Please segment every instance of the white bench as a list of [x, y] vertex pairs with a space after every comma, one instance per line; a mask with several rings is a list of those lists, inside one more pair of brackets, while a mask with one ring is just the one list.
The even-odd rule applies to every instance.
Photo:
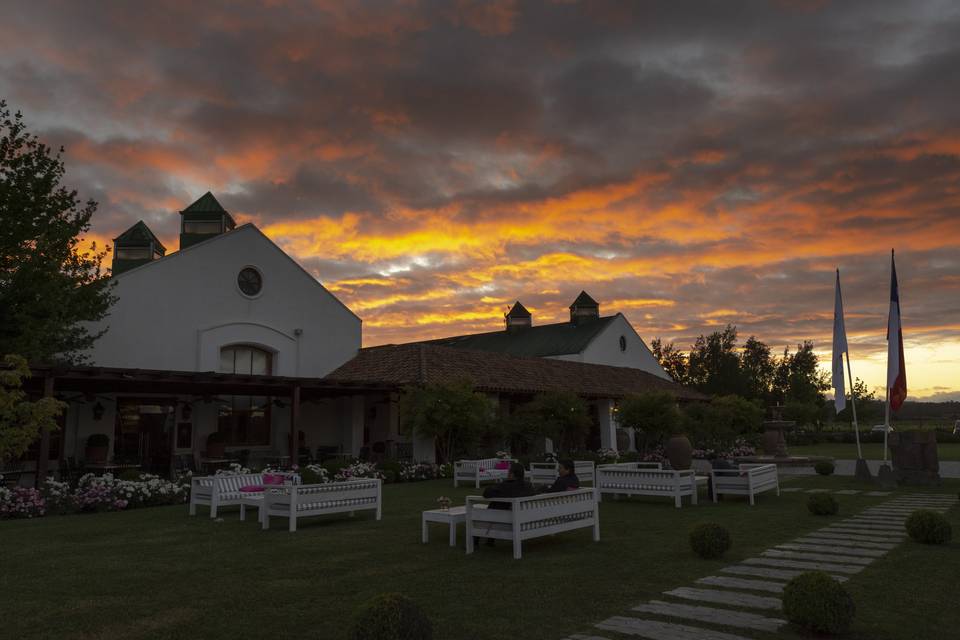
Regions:
[[337, 513], [349, 512], [351, 516], [358, 510], [374, 510], [378, 521], [382, 516], [382, 480], [366, 478], [351, 481], [303, 485], [284, 485], [272, 486], [265, 489], [262, 523], [262, 529], [268, 529], [270, 516], [279, 516], [289, 519], [289, 532], [295, 532], [297, 518]]
[[[220, 474], [208, 476], [193, 477], [191, 481], [191, 487], [189, 513], [191, 516], [196, 515], [196, 505], [207, 505], [210, 509], [210, 517], [215, 519], [219, 507], [224, 506], [241, 505], [241, 498], [251, 495], [240, 490], [243, 486], [263, 485], [263, 473], [252, 474]], [[283, 475], [286, 482], [299, 483], [300, 479], [298, 474], [274, 471], [273, 475]]]
[[514, 460], [505, 460], [497, 458], [488, 458], [475, 460], [463, 460], [454, 462], [454, 486], [457, 487], [460, 481], [467, 481], [475, 485], [479, 489], [480, 483], [488, 481], [499, 482], [506, 480], [509, 469], [495, 469], [496, 464], [504, 462], [510, 463]]
[[666, 470], [641, 466], [658, 463], [622, 463], [609, 465], [601, 465], [596, 468], [596, 485], [601, 500], [603, 493], [614, 494], [657, 496], [673, 497], [677, 508], [682, 507], [682, 497], [690, 496], [692, 505], [697, 505], [697, 479], [693, 470]]
[[[582, 528], [593, 528], [593, 541], [599, 541], [599, 514], [597, 497], [594, 489], [580, 489], [572, 491], [515, 498], [484, 498], [480, 496], [467, 496], [466, 501], [466, 554], [474, 553], [474, 536], [496, 539], [512, 541], [514, 559], [521, 559], [523, 540], [551, 535]], [[510, 509], [479, 508], [493, 502], [510, 504]]]
[[[558, 463], [536, 462], [532, 462], [526, 478], [533, 486], [551, 484], [558, 476]], [[593, 461], [574, 461], [574, 471], [582, 485], [588, 483], [594, 484], [595, 480], [595, 465]]]
[[719, 494], [747, 495], [751, 506], [755, 505], [755, 496], [762, 492], [775, 489], [779, 497], [780, 493], [777, 465], [773, 464], [742, 464], [736, 469], [715, 469], [711, 471], [711, 478], [714, 502], [717, 502]]

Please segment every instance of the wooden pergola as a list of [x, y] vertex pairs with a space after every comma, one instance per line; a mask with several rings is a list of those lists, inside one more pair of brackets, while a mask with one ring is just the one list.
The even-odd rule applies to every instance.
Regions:
[[[24, 390], [34, 397], [52, 397], [58, 394], [75, 393], [90, 397], [105, 393], [185, 395], [208, 398], [222, 395], [239, 395], [281, 397], [290, 398], [290, 460], [297, 460], [298, 429], [301, 402], [333, 397], [393, 392], [399, 390], [396, 384], [372, 381], [344, 381], [335, 379], [206, 372], [177, 371], [87, 366], [64, 366], [40, 364], [30, 366], [31, 377], [24, 381]], [[50, 432], [45, 430], [41, 434], [36, 476], [37, 482], [46, 477], [50, 444]], [[64, 447], [60, 447], [62, 458], [64, 454]]]

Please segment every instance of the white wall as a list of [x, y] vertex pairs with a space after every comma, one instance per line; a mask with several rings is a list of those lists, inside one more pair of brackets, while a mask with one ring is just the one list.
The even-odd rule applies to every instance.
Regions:
[[[623, 315], [618, 313], [605, 329], [598, 334], [582, 353], [559, 356], [553, 358], [589, 363], [641, 369], [667, 380], [672, 380], [659, 364], [648, 347]], [[626, 339], [626, 350], [622, 351], [619, 344], [621, 335]]]
[[[95, 365], [105, 366], [192, 371], [217, 371], [221, 346], [240, 343], [258, 345], [274, 354], [273, 371], [274, 375], [322, 377], [355, 355], [361, 344], [361, 321], [251, 224], [245, 225], [233, 231], [116, 276], [114, 292], [118, 299], [106, 320], [91, 326], [92, 331], [109, 328], [89, 353]], [[239, 271], [246, 266], [254, 266], [262, 273], [263, 287], [258, 297], [250, 298], [241, 293], [236, 282]]]

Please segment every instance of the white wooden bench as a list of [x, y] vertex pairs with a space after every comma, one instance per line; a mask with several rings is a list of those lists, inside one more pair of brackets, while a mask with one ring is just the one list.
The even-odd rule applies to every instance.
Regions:
[[667, 470], [641, 467], [652, 463], [622, 463], [609, 465], [601, 465], [596, 468], [596, 480], [595, 485], [602, 500], [602, 494], [660, 496], [673, 497], [677, 508], [682, 507], [682, 498], [689, 496], [693, 505], [697, 504], [697, 482], [694, 470]]
[[510, 463], [514, 460], [505, 460], [497, 458], [488, 458], [475, 460], [462, 460], [454, 462], [454, 484], [456, 488], [461, 481], [473, 483], [478, 490], [481, 482], [500, 482], [507, 479], [509, 469], [496, 469], [496, 464], [504, 462]]
[[[535, 462], [531, 462], [529, 470], [525, 479], [535, 486], [552, 484], [558, 476], [559, 463]], [[592, 461], [574, 461], [574, 472], [580, 481], [581, 485], [595, 483], [595, 463]]]
[[[595, 489], [580, 489], [572, 491], [515, 498], [484, 498], [480, 496], [467, 496], [466, 501], [466, 554], [474, 553], [474, 536], [496, 539], [512, 541], [514, 559], [521, 559], [523, 540], [551, 535], [582, 528], [593, 528], [593, 541], [599, 541], [599, 511]], [[479, 508], [494, 502], [510, 504], [510, 509]]]
[[[193, 477], [191, 481], [191, 487], [189, 513], [191, 516], [196, 515], [196, 505], [207, 505], [210, 509], [210, 518], [216, 518], [219, 507], [241, 505], [241, 498], [250, 494], [240, 491], [241, 487], [256, 485], [263, 485], [263, 473], [252, 474], [222, 474], [207, 476]], [[290, 473], [276, 472], [272, 475], [282, 475], [286, 478], [285, 482], [299, 483], [299, 475]]]
[[751, 506], [755, 505], [755, 496], [762, 492], [775, 489], [779, 497], [780, 493], [777, 465], [773, 464], [742, 464], [736, 469], [715, 469], [711, 471], [711, 478], [713, 498], [716, 503], [720, 494], [747, 495]]
[[262, 523], [262, 529], [268, 529], [271, 515], [288, 518], [290, 532], [296, 532], [297, 518], [347, 512], [352, 516], [356, 510], [374, 510], [378, 521], [382, 516], [382, 480], [366, 478], [351, 481], [317, 484], [272, 486], [265, 489]]

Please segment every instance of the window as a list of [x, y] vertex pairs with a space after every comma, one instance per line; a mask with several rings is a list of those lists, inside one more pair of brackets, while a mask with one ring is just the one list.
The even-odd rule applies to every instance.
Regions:
[[622, 335], [619, 339], [619, 344], [621, 352], [625, 352], [627, 348], [627, 342], [625, 336]]
[[[225, 437], [227, 446], [252, 445], [268, 445], [270, 441], [270, 398], [263, 396], [227, 396], [221, 398], [218, 429]], [[271, 375], [272, 367], [272, 353], [251, 346], [239, 345], [221, 348], [220, 372], [254, 375]]]
[[219, 234], [222, 230], [222, 223], [218, 220], [213, 221], [184, 221], [183, 226], [183, 232], [191, 234]]
[[262, 288], [262, 277], [259, 271], [252, 267], [245, 267], [239, 272], [237, 281], [240, 289], [246, 296], [255, 296], [259, 294]]
[[142, 247], [116, 247], [116, 258], [121, 259], [133, 260], [142, 259], [149, 259], [153, 256], [149, 246], [144, 246]]

